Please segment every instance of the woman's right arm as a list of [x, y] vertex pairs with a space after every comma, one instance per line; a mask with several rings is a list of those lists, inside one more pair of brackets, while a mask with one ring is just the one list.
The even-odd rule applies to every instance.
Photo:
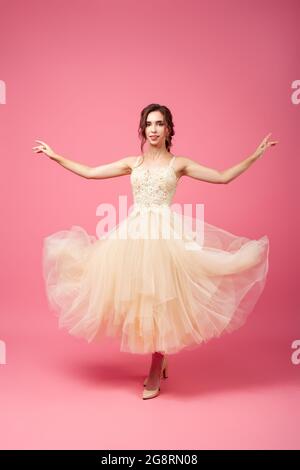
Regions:
[[126, 157], [114, 162], [108, 164], [104, 164], [96, 167], [90, 167], [86, 165], [68, 159], [62, 156], [57, 154], [53, 151], [49, 145], [42, 141], [35, 140], [41, 144], [32, 149], [37, 153], [43, 152], [45, 154], [50, 158], [58, 163], [70, 171], [78, 175], [88, 179], [102, 179], [114, 177], [129, 174], [131, 173], [133, 163], [136, 157]]
[[91, 167], [88, 171], [88, 179], [103, 179], [126, 175], [131, 173], [133, 164], [136, 159], [136, 157], [129, 156], [113, 162], [95, 167]]

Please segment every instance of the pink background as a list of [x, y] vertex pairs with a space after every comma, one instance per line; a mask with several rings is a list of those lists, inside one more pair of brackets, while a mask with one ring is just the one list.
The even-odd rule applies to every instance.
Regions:
[[[141, 2], [136, 0], [116, 1], [77, 1], [0, 0], [0, 79], [5, 81], [7, 89], [6, 104], [0, 105], [1, 198], [1, 340], [5, 341], [7, 349], [6, 364], [0, 365], [1, 395], [0, 409], [1, 417], [0, 448], [111, 448], [128, 449], [299, 448], [300, 413], [298, 396], [300, 367], [291, 362], [291, 342], [300, 338], [299, 305], [297, 298], [299, 260], [298, 239], [299, 132], [300, 106], [292, 103], [292, 81], [300, 79], [299, 60], [300, 44], [299, 25], [300, 5], [297, 0], [207, 1], [186, 0]], [[233, 334], [211, 341], [194, 352], [184, 352], [170, 357], [169, 378], [162, 384], [160, 396], [154, 400], [141, 400], [142, 384], [150, 363], [150, 357], [120, 353], [118, 340], [106, 339], [100, 344], [88, 344], [58, 329], [55, 316], [49, 310], [44, 290], [41, 263], [43, 237], [78, 224], [94, 235], [98, 219], [95, 210], [102, 201], [118, 204], [118, 195], [131, 195], [129, 176], [96, 181], [80, 178], [47, 158], [31, 152], [36, 139], [41, 139], [67, 158], [93, 166], [140, 153], [137, 131], [141, 108], [153, 102], [164, 104], [173, 112], [176, 133], [172, 150], [175, 155], [185, 155], [206, 166], [225, 170], [250, 155], [269, 132], [280, 144], [272, 148], [245, 173], [228, 185], [214, 185], [182, 177], [173, 202], [205, 203], [205, 220], [236, 234], [255, 239], [267, 234], [270, 240], [270, 267], [265, 290], [245, 326]]]

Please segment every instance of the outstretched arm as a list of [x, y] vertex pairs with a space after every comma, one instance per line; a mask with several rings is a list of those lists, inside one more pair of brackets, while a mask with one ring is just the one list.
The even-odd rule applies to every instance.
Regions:
[[262, 156], [268, 147], [276, 145], [279, 141], [275, 141], [269, 142], [268, 140], [272, 134], [270, 132], [262, 141], [260, 145], [257, 148], [254, 153], [241, 162], [234, 166], [229, 168], [222, 172], [223, 173], [224, 183], [228, 183], [234, 179], [241, 174], [251, 166], [257, 159], [262, 157]]
[[78, 175], [88, 179], [102, 179], [125, 175], [131, 173], [133, 161], [136, 157], [126, 157], [116, 161], [108, 164], [104, 164], [96, 167], [91, 167], [68, 159], [62, 156], [55, 153], [51, 148], [51, 147], [44, 142], [39, 140], [35, 140], [41, 144], [33, 148], [34, 152], [39, 153], [43, 153], [53, 160], [55, 161], [68, 170]]
[[201, 165], [194, 161], [183, 156], [180, 160], [181, 160], [182, 165], [179, 170], [182, 175], [188, 176], [192, 178], [207, 182], [213, 183], [220, 184], [224, 183], [223, 179], [223, 175], [221, 171]]
[[268, 142], [268, 139], [271, 134], [270, 134], [266, 137], [265, 137], [254, 153], [236, 165], [225, 170], [221, 171], [211, 168], [203, 166], [194, 161], [187, 158], [183, 158], [182, 161], [181, 173], [184, 175], [207, 182], [219, 184], [227, 184], [249, 168], [252, 163], [262, 156], [265, 151], [269, 146], [274, 145], [279, 142]]
[[93, 179], [102, 179], [115, 177], [130, 174], [132, 170], [133, 161], [137, 157], [125, 157], [121, 159], [107, 164], [105, 164], [95, 167], [89, 168], [88, 174], [88, 178]]

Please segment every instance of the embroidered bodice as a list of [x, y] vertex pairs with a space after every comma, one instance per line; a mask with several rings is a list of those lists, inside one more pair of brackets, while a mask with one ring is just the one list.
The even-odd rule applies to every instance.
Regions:
[[173, 166], [175, 155], [173, 157], [168, 165], [161, 166], [157, 166], [150, 168], [145, 167], [143, 164], [139, 165], [139, 161], [143, 158], [139, 156], [132, 170], [130, 177], [132, 188], [134, 204], [137, 206], [147, 207], [154, 206], [161, 206], [170, 205], [177, 186], [178, 179]]

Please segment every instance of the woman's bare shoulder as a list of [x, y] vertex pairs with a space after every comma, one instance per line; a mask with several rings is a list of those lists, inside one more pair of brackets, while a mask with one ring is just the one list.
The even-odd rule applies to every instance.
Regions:
[[141, 157], [140, 155], [136, 155], [134, 156], [128, 156], [124, 159], [126, 162], [129, 168], [132, 170], [137, 163], [139, 160], [140, 162]]
[[174, 155], [175, 157], [175, 163], [176, 171], [180, 177], [184, 175], [184, 170], [187, 164], [191, 161], [188, 157], [181, 155]]

